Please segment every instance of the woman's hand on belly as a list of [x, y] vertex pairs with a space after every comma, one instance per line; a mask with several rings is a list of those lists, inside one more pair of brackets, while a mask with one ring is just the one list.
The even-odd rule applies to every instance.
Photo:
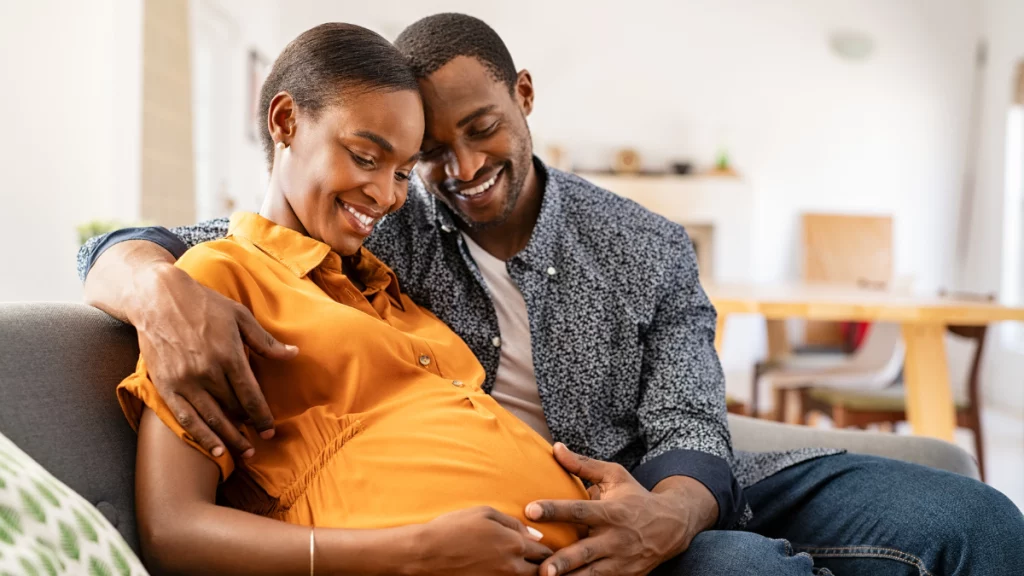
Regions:
[[532, 533], [521, 521], [489, 507], [477, 507], [446, 514], [418, 527], [414, 540], [418, 549], [419, 560], [413, 568], [416, 574], [443, 574], [456, 576], [495, 575], [536, 575], [539, 563], [552, 554], [551, 550], [538, 542], [540, 536]]

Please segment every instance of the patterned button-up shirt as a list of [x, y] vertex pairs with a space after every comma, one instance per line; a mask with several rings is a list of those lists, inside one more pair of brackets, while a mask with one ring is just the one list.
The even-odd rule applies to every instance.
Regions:
[[[508, 272], [522, 293], [528, 309], [534, 365], [543, 410], [553, 437], [578, 453], [623, 465], [649, 489], [668, 476], [685, 474], [702, 482], [715, 495], [720, 511], [718, 529], [744, 524], [750, 513], [741, 489], [792, 464], [827, 453], [818, 449], [775, 454], [733, 454], [726, 416], [723, 374], [713, 344], [717, 316], [699, 282], [695, 254], [683, 227], [575, 176], [552, 169], [534, 160], [544, 189], [540, 215], [526, 248], [507, 262]], [[366, 246], [396, 272], [403, 290], [438, 316], [466, 341], [487, 371], [485, 390], [490, 391], [498, 368], [501, 342], [497, 317], [491, 296], [448, 207], [427, 193], [419, 179], [412, 178], [406, 206], [377, 225]], [[177, 256], [190, 246], [226, 235], [226, 218], [177, 229], [130, 229], [90, 241], [80, 252], [80, 272], [83, 276], [101, 252], [119, 241], [144, 238], [157, 242]]]

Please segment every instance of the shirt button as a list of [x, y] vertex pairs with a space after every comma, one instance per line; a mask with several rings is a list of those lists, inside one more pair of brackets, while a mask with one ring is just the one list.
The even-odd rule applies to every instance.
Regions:
[[452, 383], [453, 386], [458, 387], [463, 387], [464, 383], [460, 380], [454, 380]]
[[557, 271], [554, 267], [548, 267], [546, 271], [549, 276], [553, 276], [556, 275]]
[[421, 355], [419, 358], [419, 363], [423, 366], [427, 366], [430, 364], [431, 360], [429, 356], [425, 355]]
[[501, 338], [497, 336], [496, 336], [492, 338], [492, 345], [496, 348], [500, 347], [501, 345]]

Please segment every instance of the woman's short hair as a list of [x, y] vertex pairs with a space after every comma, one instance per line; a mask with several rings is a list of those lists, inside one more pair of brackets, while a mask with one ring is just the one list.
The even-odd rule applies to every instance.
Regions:
[[263, 123], [260, 134], [268, 165], [273, 166], [274, 143], [266, 123], [272, 98], [280, 92], [287, 92], [301, 109], [315, 117], [323, 108], [337, 103], [344, 95], [375, 90], [395, 91], [404, 90], [418, 90], [417, 81], [404, 56], [390, 43], [378, 34], [359, 26], [343, 23], [326, 23], [306, 31], [290, 42], [275, 61], [260, 93], [260, 112]]

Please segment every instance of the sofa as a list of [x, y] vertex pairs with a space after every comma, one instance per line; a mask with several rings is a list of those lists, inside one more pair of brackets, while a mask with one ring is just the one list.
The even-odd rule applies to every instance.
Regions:
[[[133, 501], [135, 450], [135, 436], [122, 415], [113, 391], [119, 381], [133, 370], [139, 353], [134, 329], [86, 305], [67, 303], [0, 303], [0, 431], [49, 471], [92, 503], [119, 531], [131, 547], [138, 551]], [[830, 431], [791, 426], [730, 415], [730, 425], [736, 450], [765, 451], [814, 446], [839, 447], [854, 452], [884, 456], [923, 464], [978, 478], [978, 470], [972, 458], [956, 446], [932, 439], [855, 431]]]

